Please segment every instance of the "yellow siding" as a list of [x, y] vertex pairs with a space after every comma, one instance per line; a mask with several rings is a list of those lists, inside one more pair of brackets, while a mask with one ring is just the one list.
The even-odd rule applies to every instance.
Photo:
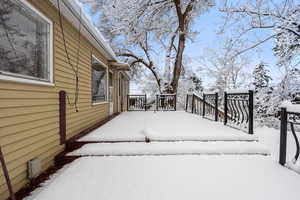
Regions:
[[[53, 165], [53, 160], [56, 155], [63, 150], [63, 146], [59, 144], [59, 120], [58, 91], [65, 90], [73, 103], [74, 99], [75, 85], [75, 78], [71, 67], [68, 63], [64, 49], [61, 30], [59, 24], [58, 13], [55, 7], [48, 1], [40, 1], [30, 0], [29, 2], [53, 21], [54, 36], [53, 40], [54, 44], [54, 78], [55, 86], [45, 86], [7, 81], [0, 81], [0, 124], [1, 144], [15, 192], [28, 183], [26, 168], [26, 164], [28, 160], [38, 157], [42, 160], [42, 165], [44, 170]], [[109, 110], [108, 104], [92, 105], [91, 98], [91, 55], [93, 54], [104, 63], [108, 64], [108, 62], [82, 35], [79, 60], [79, 100], [78, 104], [79, 112], [75, 112], [73, 107], [67, 105], [67, 139], [77, 134], [81, 131], [102, 120], [108, 116]], [[76, 64], [78, 33], [74, 27], [64, 19], [64, 28], [68, 50], [73, 64]], [[118, 93], [118, 81], [117, 72], [114, 71], [113, 75], [114, 79], [114, 112], [118, 111], [117, 99]], [[0, 200], [7, 198], [8, 194], [2, 171], [0, 173]]]

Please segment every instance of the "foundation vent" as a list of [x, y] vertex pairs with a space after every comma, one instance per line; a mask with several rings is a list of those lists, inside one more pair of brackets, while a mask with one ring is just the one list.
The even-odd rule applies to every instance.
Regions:
[[38, 158], [34, 158], [36, 159], [33, 159], [27, 162], [29, 163], [27, 163], [28, 169], [28, 178], [31, 179], [36, 178], [41, 172], [41, 162]]

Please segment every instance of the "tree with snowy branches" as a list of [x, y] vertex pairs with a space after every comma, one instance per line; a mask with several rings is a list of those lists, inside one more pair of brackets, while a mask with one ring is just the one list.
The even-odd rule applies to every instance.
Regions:
[[[282, 65], [286, 63], [290, 63], [293, 59], [298, 58], [299, 58], [300, 52], [300, 5], [297, 6], [289, 9], [285, 15], [276, 24], [276, 46], [274, 47], [275, 55], [279, 57], [280, 59], [278, 64]], [[296, 63], [296, 65], [298, 64], [300, 63]]]
[[[279, 70], [282, 74], [278, 78], [276, 82], [272, 87], [271, 93], [267, 87], [263, 87], [258, 95], [261, 100], [266, 105], [262, 112], [266, 112], [266, 116], [276, 116], [276, 114], [282, 101], [291, 101], [294, 94], [300, 91], [299, 82], [298, 69], [300, 62], [300, 56], [299, 52], [300, 42], [300, 25], [299, 20], [300, 14], [299, 3], [295, 0], [245, 0], [241, 1], [229, 0], [224, 0], [220, 10], [224, 15], [224, 23], [221, 28], [221, 32], [225, 32], [229, 30], [233, 30], [231, 35], [234, 40], [239, 42], [235, 42], [238, 46], [240, 41], [246, 41], [246, 45], [233, 55], [233, 57], [255, 49], [268, 41], [273, 40], [275, 45], [272, 50], [274, 54], [278, 59], [277, 63], [279, 67]], [[273, 117], [270, 122], [273, 124], [275, 118]]]
[[267, 69], [267, 65], [263, 62], [260, 62], [255, 68], [253, 72], [253, 83], [255, 94], [255, 117], [257, 121], [261, 124], [264, 122], [264, 118], [268, 117], [267, 114], [268, 107], [270, 106], [270, 96], [272, 92], [272, 88], [269, 86], [270, 82], [272, 79], [270, 75], [270, 71]]
[[209, 89], [213, 90], [217, 90], [222, 93], [226, 90], [230, 89], [245, 88], [249, 87], [251, 81], [248, 80], [249, 74], [246, 69], [250, 67], [249, 65], [250, 61], [247, 56], [243, 55], [232, 57], [232, 56], [237, 50], [236, 46], [234, 45], [233, 40], [228, 39], [222, 44], [222, 48], [218, 50], [214, 50], [209, 48], [205, 51], [205, 54], [201, 56], [201, 60], [200, 61], [202, 66], [200, 70], [204, 72], [205, 75], [209, 77], [210, 84]]
[[[199, 74], [196, 73], [189, 64], [192, 61], [189, 59], [185, 59], [183, 63], [185, 67], [183, 72], [181, 73], [177, 90], [177, 99], [178, 105], [177, 105], [179, 109], [185, 107], [186, 94], [189, 93], [195, 93], [200, 94], [203, 90], [203, 82]], [[158, 90], [156, 81], [152, 74], [146, 71], [142, 70], [141, 70], [137, 72], [130, 72], [132, 73], [136, 73], [136, 75], [131, 77], [133, 77], [132, 80], [135, 83], [142, 93], [146, 93], [149, 99], [149, 102], [154, 102], [155, 98], [155, 95], [159, 93], [159, 90]]]
[[[300, 24], [299, 20], [300, 14], [300, 5], [297, 5], [297, 0], [280, 0], [276, 1], [272, 0], [245, 0], [241, 1], [231, 0], [225, 0], [221, 6], [220, 11], [225, 14], [224, 17], [224, 24], [221, 28], [221, 33], [233, 27], [235, 35], [233, 36], [239, 40], [243, 37], [245, 41], [248, 41], [248, 45], [236, 54], [240, 54], [258, 47], [268, 41], [273, 39], [275, 43], [274, 50], [275, 55], [278, 57], [278, 65], [284, 65], [289, 64], [292, 62], [296, 65], [300, 64], [299, 48], [300, 36]], [[248, 40], [248, 36], [252, 34], [257, 40]], [[258, 35], [258, 30], [260, 34]]]
[[[181, 74], [185, 67], [183, 64], [184, 51], [186, 42], [190, 38], [191, 42], [197, 33], [193, 29], [194, 20], [213, 5], [213, 1], [209, 0], [116, 0], [79, 0], [83, 3], [88, 4], [91, 8], [91, 13], [99, 15], [98, 25], [100, 29], [110, 40], [117, 53], [124, 61], [128, 62], [133, 70], [137, 72], [141, 70], [148, 69], [156, 82], [159, 92], [177, 93], [178, 84]], [[164, 56], [164, 61], [160, 60], [158, 56]]]

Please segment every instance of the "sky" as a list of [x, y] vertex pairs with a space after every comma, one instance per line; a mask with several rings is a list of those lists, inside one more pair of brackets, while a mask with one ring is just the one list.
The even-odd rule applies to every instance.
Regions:
[[[192, 44], [190, 41], [187, 42], [185, 51], [185, 55], [189, 56], [192, 60], [192, 64], [193, 68], [197, 70], [202, 65], [199, 61], [200, 57], [205, 55], [208, 48], [212, 49], [217, 50], [222, 47], [222, 44], [226, 38], [231, 35], [230, 31], [224, 34], [219, 34], [217, 33], [223, 21], [222, 16], [218, 9], [218, 6], [215, 6], [205, 13], [196, 19], [196, 23], [193, 25], [195, 31], [199, 32]], [[261, 61], [263, 61], [268, 64], [271, 75], [275, 81], [281, 74], [280, 70], [276, 65], [276, 58], [273, 54], [272, 48], [274, 47], [273, 40], [265, 43], [259, 47], [258, 51], [253, 52], [249, 52], [248, 55], [251, 56], [251, 63], [247, 71], [252, 72], [255, 66]], [[84, 11], [91, 19], [95, 23], [97, 19], [97, 16], [91, 16], [89, 11], [89, 7], [84, 6]], [[257, 35], [263, 35], [266, 33], [258, 32]], [[249, 39], [253, 39], [250, 35]]]
[[[190, 41], [186, 46], [185, 53], [190, 56], [197, 59], [200, 55], [205, 55], [205, 51], [209, 48], [216, 49], [216, 50], [222, 47], [222, 43], [226, 38], [226, 37], [230, 36], [230, 30], [226, 33], [222, 34], [218, 34], [219, 28], [223, 21], [222, 16], [217, 7], [213, 7], [206, 13], [202, 15], [198, 18], [193, 28], [201, 33], [196, 37], [196, 41], [192, 43]], [[270, 69], [273, 76], [278, 76], [280, 72], [276, 66], [276, 58], [273, 54], [272, 48], [274, 47], [273, 40], [265, 43], [259, 47], [259, 53], [252, 54], [253, 58], [253, 67], [248, 71], [252, 71], [254, 67], [258, 62], [263, 61], [268, 64]], [[257, 33], [263, 35], [266, 33]], [[197, 62], [194, 64], [197, 65]]]

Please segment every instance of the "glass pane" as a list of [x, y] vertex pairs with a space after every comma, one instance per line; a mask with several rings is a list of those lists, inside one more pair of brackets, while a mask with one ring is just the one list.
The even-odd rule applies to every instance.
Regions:
[[94, 59], [93, 58], [92, 75], [92, 101], [95, 102], [103, 102], [107, 100], [107, 72], [106, 67], [103, 66], [98, 62]]
[[35, 77], [41, 79], [49, 80], [49, 37], [50, 25], [43, 18], [19, 1], [13, 0], [1, 0], [0, 9], [0, 71], [12, 73], [26, 76]]

